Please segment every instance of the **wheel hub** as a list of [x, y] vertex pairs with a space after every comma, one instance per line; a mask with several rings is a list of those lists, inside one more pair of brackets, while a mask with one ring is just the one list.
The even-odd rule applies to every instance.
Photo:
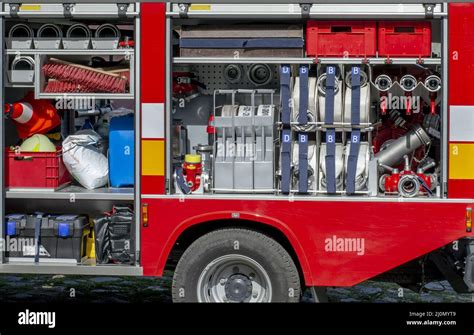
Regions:
[[230, 301], [239, 302], [243, 302], [251, 296], [252, 292], [252, 281], [248, 277], [241, 274], [232, 274], [228, 279], [225, 284], [225, 293], [227, 297]]

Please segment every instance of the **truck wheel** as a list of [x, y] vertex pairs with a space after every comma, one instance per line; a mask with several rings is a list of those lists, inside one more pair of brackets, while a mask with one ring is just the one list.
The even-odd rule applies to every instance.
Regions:
[[299, 302], [301, 290], [298, 271], [291, 257], [279, 243], [263, 234], [247, 229], [239, 229], [235, 228], [214, 231], [201, 237], [189, 246], [179, 261], [174, 274], [172, 286], [172, 297], [174, 302]]

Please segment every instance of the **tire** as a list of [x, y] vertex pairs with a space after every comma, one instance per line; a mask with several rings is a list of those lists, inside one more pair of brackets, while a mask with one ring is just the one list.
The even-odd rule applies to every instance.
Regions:
[[301, 291], [300, 279], [297, 268], [288, 252], [276, 241], [261, 233], [246, 229], [230, 228], [211, 232], [199, 238], [189, 246], [180, 259], [175, 270], [172, 285], [172, 296], [173, 302], [299, 302]]

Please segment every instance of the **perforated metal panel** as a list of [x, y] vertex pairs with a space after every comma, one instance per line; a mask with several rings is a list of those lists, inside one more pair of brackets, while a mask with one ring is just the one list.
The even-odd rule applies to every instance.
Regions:
[[272, 78], [268, 84], [260, 86], [255, 85], [248, 79], [248, 71], [251, 65], [252, 64], [241, 64], [242, 70], [242, 77], [240, 81], [235, 83], [230, 83], [225, 79], [224, 70], [228, 64], [197, 64], [192, 66], [193, 71], [197, 76], [198, 81], [206, 85], [206, 89], [202, 93], [208, 94], [212, 94], [214, 90], [225, 89], [254, 89], [258, 88], [273, 89], [279, 89], [279, 77], [278, 66], [274, 65], [269, 65], [272, 71]]

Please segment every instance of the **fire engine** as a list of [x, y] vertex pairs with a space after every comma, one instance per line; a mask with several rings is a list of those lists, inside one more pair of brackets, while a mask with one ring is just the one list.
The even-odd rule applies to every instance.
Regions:
[[[474, 243], [472, 229], [472, 209], [474, 202], [474, 97], [468, 80], [474, 75], [473, 4], [424, 1], [364, 1], [348, 4], [341, 1], [251, 3], [152, 2], [84, 3], [2, 2], [0, 30], [4, 37], [1, 87], [4, 118], [0, 129], [4, 162], [2, 169], [2, 251], [0, 255], [0, 272], [79, 275], [163, 276], [166, 270], [173, 270], [172, 297], [177, 302], [298, 302], [304, 289], [310, 288], [317, 299], [323, 302], [325, 287], [349, 287], [368, 280], [389, 281], [416, 290], [433, 280], [447, 280], [459, 294], [474, 291]], [[35, 243], [12, 248], [31, 238]]]

